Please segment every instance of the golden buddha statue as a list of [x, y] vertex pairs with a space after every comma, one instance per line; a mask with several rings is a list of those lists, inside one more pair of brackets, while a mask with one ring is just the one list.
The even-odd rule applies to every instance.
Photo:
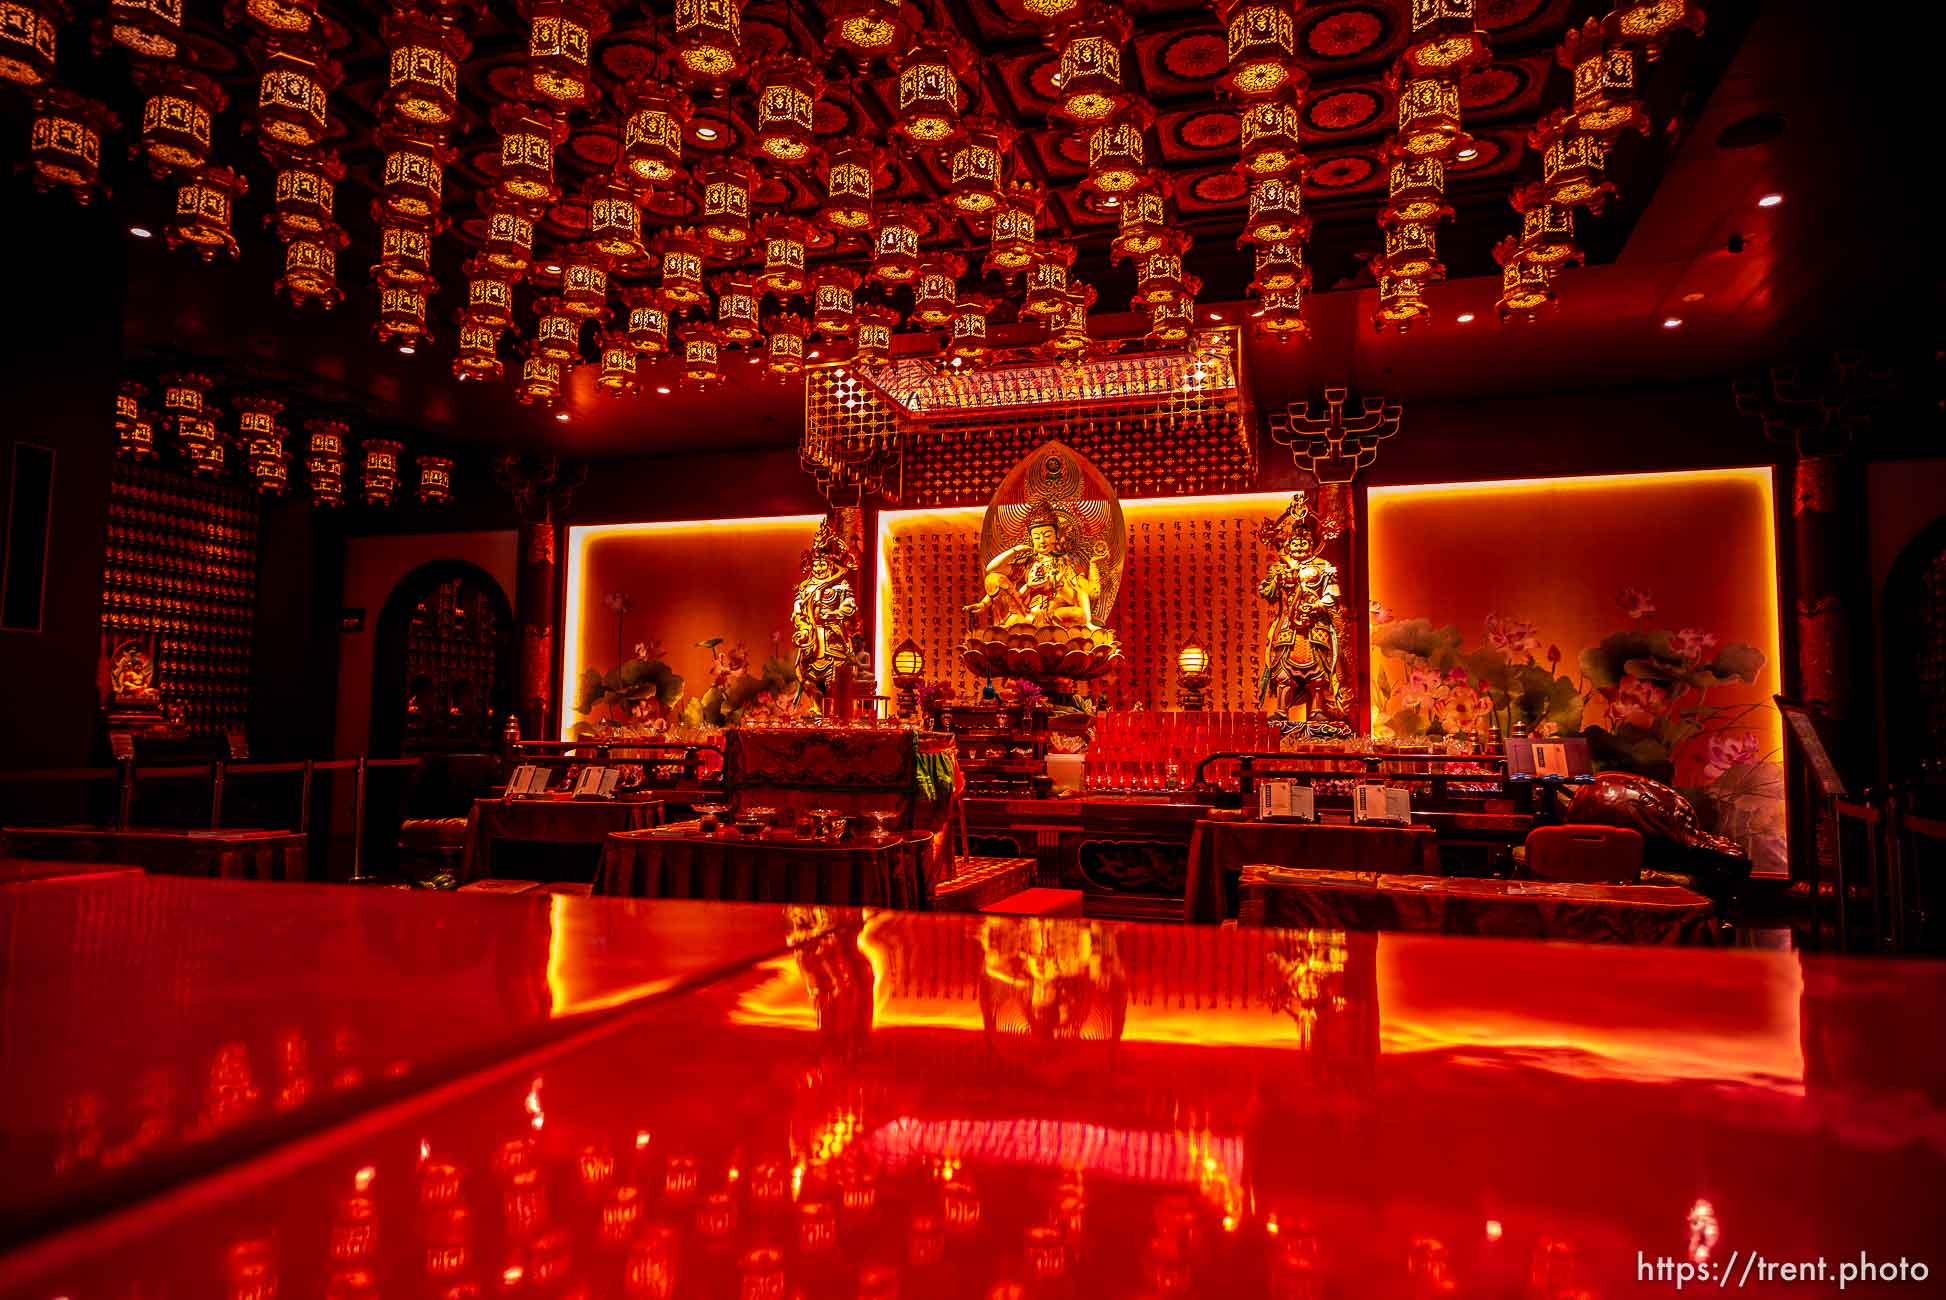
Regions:
[[1027, 518], [1027, 539], [993, 556], [986, 565], [983, 598], [965, 607], [970, 613], [993, 609], [992, 626], [1005, 629], [1023, 626], [1094, 628], [1093, 603], [1103, 592], [1099, 561], [1108, 552], [1105, 541], [1075, 537], [1056, 510], [1041, 506]]
[[859, 605], [850, 579], [857, 560], [829, 516], [819, 526], [811, 547], [803, 553], [800, 580], [794, 590], [790, 617], [798, 688], [792, 704], [800, 703], [808, 692], [815, 707], [823, 711], [835, 688], [839, 667], [849, 661]]
[[1259, 704], [1270, 699], [1269, 715], [1274, 725], [1307, 739], [1342, 739], [1354, 734], [1347, 719], [1353, 702], [1352, 654], [1343, 611], [1337, 566], [1322, 556], [1319, 548], [1337, 532], [1310, 509], [1306, 493], [1298, 492], [1281, 516], [1260, 528], [1260, 540], [1273, 547], [1276, 555], [1258, 591], [1275, 612], [1266, 633], [1259, 684]]

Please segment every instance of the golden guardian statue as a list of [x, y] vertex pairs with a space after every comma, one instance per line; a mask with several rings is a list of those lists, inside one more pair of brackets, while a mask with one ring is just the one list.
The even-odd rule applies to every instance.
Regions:
[[794, 590], [790, 617], [798, 688], [792, 704], [799, 704], [807, 694], [820, 713], [826, 709], [836, 686], [840, 666], [848, 663], [858, 614], [858, 603], [851, 579], [858, 560], [829, 516], [820, 523], [811, 547], [802, 554], [801, 578]]
[[1337, 529], [1311, 510], [1306, 492], [1297, 492], [1283, 513], [1260, 528], [1259, 539], [1274, 550], [1271, 567], [1259, 586], [1259, 595], [1271, 604], [1274, 613], [1266, 632], [1259, 683], [1259, 705], [1269, 702], [1268, 714], [1274, 726], [1304, 739], [1345, 739], [1354, 734], [1348, 720], [1353, 702], [1353, 659], [1337, 566], [1322, 556], [1322, 546], [1337, 535]]

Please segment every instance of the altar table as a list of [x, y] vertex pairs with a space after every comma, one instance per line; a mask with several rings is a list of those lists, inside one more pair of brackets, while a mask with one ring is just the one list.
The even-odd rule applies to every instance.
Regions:
[[1241, 874], [1239, 920], [1243, 924], [1295, 929], [1431, 931], [1454, 935], [1620, 943], [1712, 945], [1719, 936], [1713, 906], [1705, 896], [1678, 887], [1497, 880], [1249, 866]]
[[1183, 914], [1189, 922], [1222, 922], [1227, 911], [1226, 895], [1235, 891], [1234, 879], [1250, 864], [1376, 872], [1439, 874], [1437, 834], [1429, 827], [1201, 819], [1196, 823], [1191, 840]]
[[4, 857], [51, 861], [105, 863], [139, 868], [153, 874], [270, 881], [301, 881], [307, 878], [307, 840], [302, 833], [271, 829], [180, 830], [159, 828], [117, 829], [79, 826], [51, 828], [17, 827], [6, 828]]
[[865, 840], [830, 845], [788, 837], [747, 837], [735, 831], [708, 834], [675, 829], [619, 832], [608, 836], [593, 892], [600, 895], [918, 909], [924, 896], [924, 866], [933, 841], [925, 834], [899, 833], [878, 844]]
[[492, 875], [493, 844], [502, 840], [566, 844], [601, 845], [611, 833], [655, 827], [663, 821], [663, 801], [656, 799], [575, 800], [560, 798], [511, 799], [487, 798], [476, 800], [468, 821], [459, 878], [462, 883]]

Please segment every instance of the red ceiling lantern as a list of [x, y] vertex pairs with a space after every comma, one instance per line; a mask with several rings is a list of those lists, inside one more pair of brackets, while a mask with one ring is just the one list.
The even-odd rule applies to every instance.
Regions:
[[491, 121], [500, 134], [499, 162], [495, 182], [499, 191], [510, 199], [533, 208], [553, 203], [561, 193], [555, 184], [554, 151], [569, 135], [567, 119], [546, 109], [517, 104], [499, 104], [492, 110]]
[[312, 33], [317, 19], [318, 0], [244, 0], [241, 5], [231, 0], [227, 10], [228, 21], [243, 21], [252, 24], [266, 35], [300, 36]]
[[610, 396], [618, 398], [635, 394], [640, 388], [639, 374], [640, 354], [621, 340], [610, 338], [603, 343], [599, 368], [595, 382], [597, 386]]
[[919, 147], [941, 145], [958, 134], [964, 94], [962, 83], [970, 74], [973, 59], [965, 44], [949, 32], [935, 31], [919, 35], [910, 49], [897, 59], [896, 121], [893, 129]]
[[1132, 308], [1141, 308], [1180, 301], [1188, 296], [1183, 266], [1183, 257], [1191, 242], [1188, 236], [1179, 234], [1162, 247], [1135, 259], [1136, 291], [1131, 300]]
[[[381, 243], [379, 262], [371, 269], [375, 283], [424, 289], [434, 283], [431, 265], [431, 234], [425, 227], [401, 222], [383, 222], [380, 226]], [[380, 214], [375, 213], [375, 219], [383, 220]]]
[[328, 129], [328, 92], [338, 84], [340, 71], [336, 63], [322, 55], [311, 41], [298, 38], [274, 37], [265, 40], [256, 112], [257, 129], [270, 148], [283, 150], [308, 148], [320, 142]]
[[815, 106], [825, 87], [825, 80], [809, 60], [794, 55], [772, 55], [760, 60], [757, 67], [756, 144], [761, 153], [776, 161], [794, 165], [805, 161], [812, 153]]
[[267, 495], [283, 495], [288, 483], [288, 457], [285, 451], [285, 433], [277, 418], [285, 406], [282, 399], [269, 395], [247, 394], [235, 398], [238, 423], [237, 438], [244, 446], [247, 466], [261, 493]]
[[110, 0], [105, 29], [109, 40], [141, 58], [159, 61], [174, 59], [178, 53], [182, 36], [182, 0]]
[[698, 386], [710, 386], [724, 379], [722, 356], [722, 341], [714, 325], [705, 322], [684, 327], [681, 337], [683, 356], [683, 377], [686, 382]]
[[1414, 75], [1455, 78], [1462, 72], [1485, 62], [1490, 57], [1486, 44], [1476, 25], [1474, 0], [1412, 0], [1409, 39], [1402, 56]]
[[1038, 247], [1027, 274], [1024, 301], [1018, 312], [1024, 317], [1052, 317], [1060, 311], [1065, 302], [1070, 283], [1071, 269], [1077, 254], [1073, 244], [1051, 242]]
[[641, 212], [634, 187], [617, 177], [596, 183], [591, 190], [589, 200], [589, 242], [596, 251], [616, 262], [628, 262], [642, 257], [645, 252], [641, 231]]
[[1130, 21], [1121, 8], [1098, 3], [1061, 26], [1055, 39], [1059, 62], [1055, 113], [1082, 128], [1106, 122], [1127, 107], [1132, 98], [1123, 83], [1123, 48], [1130, 34]]
[[344, 167], [334, 153], [307, 151], [283, 156], [274, 179], [270, 222], [280, 238], [288, 240], [303, 235], [317, 233], [334, 223], [335, 185], [344, 176]]
[[948, 253], [928, 260], [922, 264], [914, 284], [914, 304], [911, 319], [921, 324], [936, 327], [948, 325], [954, 317], [957, 299], [957, 279], [966, 269], [964, 258]]
[[857, 335], [854, 353], [854, 362], [865, 367], [889, 363], [892, 349], [893, 332], [899, 320], [898, 314], [891, 308], [881, 304], [868, 304], [857, 311]]
[[288, 296], [294, 308], [317, 301], [325, 310], [335, 306], [343, 297], [336, 278], [338, 253], [349, 243], [348, 235], [334, 223], [328, 221], [321, 229], [287, 236], [283, 274], [275, 284], [274, 289]]
[[1111, 252], [1117, 257], [1133, 257], [1155, 250], [1173, 230], [1168, 211], [1167, 178], [1152, 173], [1150, 183], [1123, 196], [1119, 209], [1118, 233], [1111, 243]]
[[204, 261], [210, 261], [218, 250], [234, 258], [240, 250], [232, 232], [233, 203], [247, 188], [247, 183], [241, 175], [227, 168], [211, 167], [184, 181], [177, 189], [173, 219], [167, 231], [167, 242], [172, 249], [187, 245], [193, 247]]
[[826, 8], [825, 38], [828, 44], [851, 52], [862, 65], [875, 59], [890, 56], [906, 29], [901, 19], [902, 0], [832, 0]]
[[1381, 265], [1388, 273], [1397, 278], [1422, 282], [1440, 279], [1444, 274], [1444, 267], [1437, 259], [1435, 226], [1431, 223], [1411, 222], [1392, 222], [1384, 229]]
[[524, 275], [532, 261], [535, 228], [531, 219], [516, 207], [503, 201], [489, 210], [487, 236], [482, 255], [494, 268], [514, 277]]
[[981, 217], [997, 208], [1001, 200], [1001, 182], [1005, 155], [1013, 143], [1013, 131], [989, 115], [966, 117], [963, 137], [947, 150], [947, 160], [950, 185], [945, 198], [955, 209], [970, 216]]
[[226, 464], [227, 440], [213, 422], [217, 413], [212, 407], [204, 417], [184, 420], [178, 434], [179, 442], [192, 474], [200, 478], [216, 478], [223, 474]]
[[582, 317], [566, 311], [558, 298], [544, 297], [535, 302], [536, 327], [530, 350], [533, 357], [572, 364], [581, 360], [581, 337]]
[[677, 61], [693, 78], [719, 83], [733, 77], [742, 66], [740, 20], [743, 0], [674, 0], [674, 48]]
[[1401, 81], [1395, 77], [1393, 83], [1397, 89], [1397, 132], [1393, 140], [1398, 151], [1407, 156], [1444, 158], [1462, 148], [1467, 139], [1461, 125], [1458, 83], [1431, 77], [1412, 77]]
[[873, 259], [869, 278], [894, 286], [911, 282], [918, 275], [920, 230], [916, 217], [906, 207], [896, 206], [887, 209], [882, 216], [876, 235]]
[[659, 287], [661, 298], [670, 308], [680, 311], [707, 302], [708, 296], [703, 286], [703, 244], [692, 227], [672, 227], [662, 232], [655, 241], [656, 249], [662, 259]]
[[1378, 278], [1379, 292], [1379, 306], [1373, 317], [1374, 328], [1381, 333], [1388, 325], [1395, 326], [1403, 335], [1413, 323], [1423, 320], [1431, 314], [1422, 297], [1423, 289], [1421, 284], [1414, 280], [1381, 273]]
[[844, 145], [830, 155], [825, 174], [826, 196], [817, 214], [819, 223], [836, 235], [851, 235], [868, 231], [872, 226], [873, 200], [882, 163], [878, 151], [867, 145], [854, 143]]
[[1257, 334], [1281, 341], [1291, 341], [1309, 336], [1309, 326], [1303, 315], [1305, 290], [1300, 286], [1294, 286], [1288, 289], [1268, 291], [1258, 297], [1256, 309], [1251, 314], [1252, 325]]
[[1091, 345], [1087, 327], [1088, 311], [1097, 296], [1091, 287], [1077, 282], [1071, 285], [1063, 296], [1056, 312], [1048, 318], [1049, 337], [1047, 343], [1048, 351], [1063, 359], [1078, 359], [1086, 355]]
[[320, 417], [305, 420], [306, 440], [306, 470], [314, 508], [336, 508], [343, 504], [345, 459], [349, 427], [343, 420]]
[[813, 327], [826, 338], [848, 337], [856, 327], [856, 291], [861, 281], [859, 274], [850, 268], [839, 266], [828, 266], [819, 269], [814, 279], [813, 298]]
[[187, 455], [192, 455], [190, 445], [215, 439], [214, 426], [210, 423], [215, 413], [208, 403], [208, 394], [213, 385], [209, 377], [197, 372], [180, 372], [161, 375], [164, 422], [165, 429], [173, 433]]
[[1702, 6], [1693, 0], [1625, 0], [1613, 9], [1604, 21], [1614, 37], [1641, 47], [1648, 61], [1655, 61], [1677, 32], [1686, 30], [1700, 37], [1705, 24], [1705, 14]]
[[455, 464], [451, 458], [433, 455], [422, 455], [417, 457], [418, 477], [417, 492], [420, 503], [428, 505], [442, 505], [450, 503], [452, 496], [452, 472]]
[[1387, 211], [1400, 220], [1436, 222], [1453, 214], [1444, 198], [1444, 166], [1439, 158], [1416, 156], [1402, 158], [1394, 162], [1389, 169]]
[[376, 136], [385, 149], [381, 177], [381, 201], [386, 212], [395, 217], [413, 221], [428, 221], [437, 216], [442, 202], [444, 168], [454, 155], [451, 148], [443, 144], [388, 127], [381, 127]]
[[1247, 180], [1265, 176], [1288, 176], [1301, 171], [1305, 162], [1300, 136], [1300, 116], [1295, 100], [1285, 95], [1274, 95], [1247, 103], [1239, 113], [1241, 152], [1240, 170]]
[[1522, 232], [1518, 242], [1522, 256], [1533, 262], [1555, 270], [1569, 262], [1581, 263], [1585, 257], [1575, 242], [1573, 208], [1548, 203], [1531, 187], [1515, 196], [1514, 206], [1522, 215]]
[[1088, 136], [1088, 173], [1081, 184], [1099, 194], [1121, 196], [1141, 186], [1147, 177], [1145, 130], [1152, 115], [1146, 104], [1137, 101], [1114, 119], [1095, 127]]
[[379, 291], [379, 320], [374, 332], [381, 343], [396, 343], [403, 349], [417, 347], [420, 342], [428, 341], [432, 338], [428, 325], [428, 294], [425, 287], [381, 284]]
[[140, 135], [139, 150], [147, 155], [151, 171], [158, 179], [174, 171], [195, 171], [207, 165], [210, 154], [213, 116], [227, 104], [227, 98], [211, 78], [195, 70], [172, 65], [160, 68], [140, 67], [135, 74], [136, 83], [146, 92]]
[[1562, 112], [1558, 111], [1542, 121], [1530, 138], [1530, 143], [1542, 153], [1541, 193], [1548, 202], [1565, 207], [1586, 207], [1597, 214], [1616, 190], [1615, 184], [1606, 178], [1607, 147], [1600, 137], [1573, 129]]
[[991, 298], [980, 295], [972, 295], [956, 304], [951, 321], [949, 344], [949, 354], [956, 360], [978, 366], [989, 358], [989, 316], [995, 304]]
[[116, 453], [119, 458], [140, 462], [154, 459], [154, 424], [143, 404], [147, 391], [146, 386], [136, 381], [124, 380], [119, 385], [115, 405]]
[[1645, 59], [1637, 46], [1609, 38], [1598, 21], [1591, 19], [1580, 29], [1570, 29], [1557, 52], [1558, 61], [1573, 74], [1573, 100], [1571, 115], [1575, 129], [1610, 140], [1631, 129], [1646, 134], [1651, 126], [1640, 97], [1639, 66]]
[[1552, 268], [1527, 256], [1515, 240], [1508, 238], [1500, 241], [1492, 251], [1501, 265], [1501, 295], [1496, 304], [1496, 310], [1503, 324], [1519, 317], [1531, 322], [1545, 306], [1558, 305]]
[[610, 19], [606, 6], [593, 0], [526, 0], [520, 8], [530, 24], [526, 90], [534, 99], [568, 108], [581, 106], [598, 95], [590, 71], [590, 57], [594, 39], [608, 30]]
[[457, 67], [471, 47], [463, 32], [433, 13], [403, 6], [394, 9], [382, 23], [382, 34], [388, 49], [387, 89], [380, 101], [382, 109], [394, 117], [423, 127], [446, 128], [458, 117]]
[[670, 88], [638, 82], [623, 91], [622, 165], [639, 180], [656, 184], [668, 183], [679, 175], [683, 154], [683, 134], [692, 112], [690, 101]]
[[716, 330], [722, 342], [736, 344], [753, 343], [760, 335], [759, 299], [754, 284], [748, 279], [732, 273], [715, 277], [713, 284], [717, 294]]
[[771, 318], [765, 340], [765, 371], [772, 378], [787, 378], [802, 372], [806, 347], [807, 323], [802, 317], [788, 312]]
[[1249, 286], [1249, 292], [1255, 296], [1297, 288], [1308, 288], [1312, 281], [1311, 273], [1305, 262], [1303, 245], [1295, 243], [1267, 243], [1256, 246], [1254, 262], [1254, 277]]
[[724, 256], [738, 256], [751, 239], [751, 192], [757, 181], [755, 169], [741, 158], [726, 158], [713, 163], [702, 172], [703, 202], [700, 224], [703, 235]]
[[1219, 16], [1225, 27], [1228, 65], [1220, 80], [1230, 94], [1242, 100], [1272, 94], [1290, 85], [1303, 74], [1297, 71], [1294, 54], [1295, 18], [1293, 5], [1287, 0], [1228, 0], [1220, 6]]
[[1020, 22], [1050, 26], [1074, 19], [1079, 16], [1087, 0], [1000, 0], [1000, 6], [1010, 17]]
[[982, 268], [987, 272], [1010, 276], [1028, 268], [1034, 260], [1038, 235], [1038, 219], [1041, 208], [1041, 196], [1033, 186], [1023, 181], [1014, 181], [1003, 190], [1000, 205], [995, 209], [991, 223], [989, 246]]
[[660, 355], [669, 351], [670, 317], [655, 291], [639, 287], [629, 290], [625, 295], [627, 310], [625, 337], [628, 346], [645, 355]]
[[394, 504], [399, 483], [400, 457], [404, 449], [401, 443], [391, 439], [375, 438], [362, 441], [362, 499], [366, 505], [374, 507], [388, 507]]
[[500, 330], [492, 326], [467, 322], [459, 326], [457, 347], [452, 368], [456, 379], [463, 381], [486, 381], [497, 380], [503, 376], [505, 368], [499, 354]]
[[757, 279], [758, 289], [786, 298], [803, 292], [808, 282], [805, 267], [806, 254], [805, 225], [800, 218], [784, 215], [766, 217], [758, 224], [758, 236], [764, 255], [763, 265]]
[[563, 264], [559, 301], [559, 311], [583, 320], [601, 315], [606, 310], [609, 279], [608, 272], [592, 249], [577, 245], [568, 252]]
[[1151, 310], [1151, 322], [1148, 337], [1157, 342], [1168, 344], [1182, 343], [1188, 339], [1192, 330], [1195, 310], [1193, 300], [1186, 299], [1180, 302], [1156, 304]]
[[1246, 225], [1238, 241], [1260, 244], [1301, 242], [1308, 238], [1311, 223], [1309, 218], [1303, 215], [1300, 185], [1294, 178], [1263, 178], [1252, 184], [1249, 195]]
[[42, 192], [64, 187], [79, 205], [87, 206], [100, 184], [102, 135], [120, 125], [116, 117], [102, 104], [58, 87], [50, 87], [37, 94], [30, 134], [30, 162], [36, 189]]
[[523, 361], [520, 379], [516, 387], [517, 400], [524, 405], [551, 406], [563, 393], [570, 364], [553, 358], [537, 355], [530, 355]]
[[58, 25], [70, 16], [61, 0], [6, 0], [0, 6], [0, 79], [30, 89], [45, 85], [54, 73]]

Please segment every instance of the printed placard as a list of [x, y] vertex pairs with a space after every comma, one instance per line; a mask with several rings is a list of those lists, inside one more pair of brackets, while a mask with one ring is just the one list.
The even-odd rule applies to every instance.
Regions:
[[1403, 788], [1374, 784], [1361, 784], [1354, 788], [1354, 822], [1365, 823], [1410, 824], [1410, 793]]
[[1311, 822], [1316, 820], [1314, 792], [1308, 784], [1289, 780], [1265, 780], [1258, 785], [1259, 817], [1263, 819], [1279, 819]]
[[1533, 752], [1536, 775], [1541, 778], [1569, 779], [1571, 775], [1567, 744], [1560, 742], [1534, 742]]
[[510, 777], [507, 788], [507, 794], [512, 797], [521, 797], [538, 795], [545, 792], [550, 775], [546, 768], [539, 765], [528, 764], [517, 767]]
[[581, 769], [572, 792], [573, 798], [612, 798], [619, 780], [619, 768], [603, 766], [589, 766]]

